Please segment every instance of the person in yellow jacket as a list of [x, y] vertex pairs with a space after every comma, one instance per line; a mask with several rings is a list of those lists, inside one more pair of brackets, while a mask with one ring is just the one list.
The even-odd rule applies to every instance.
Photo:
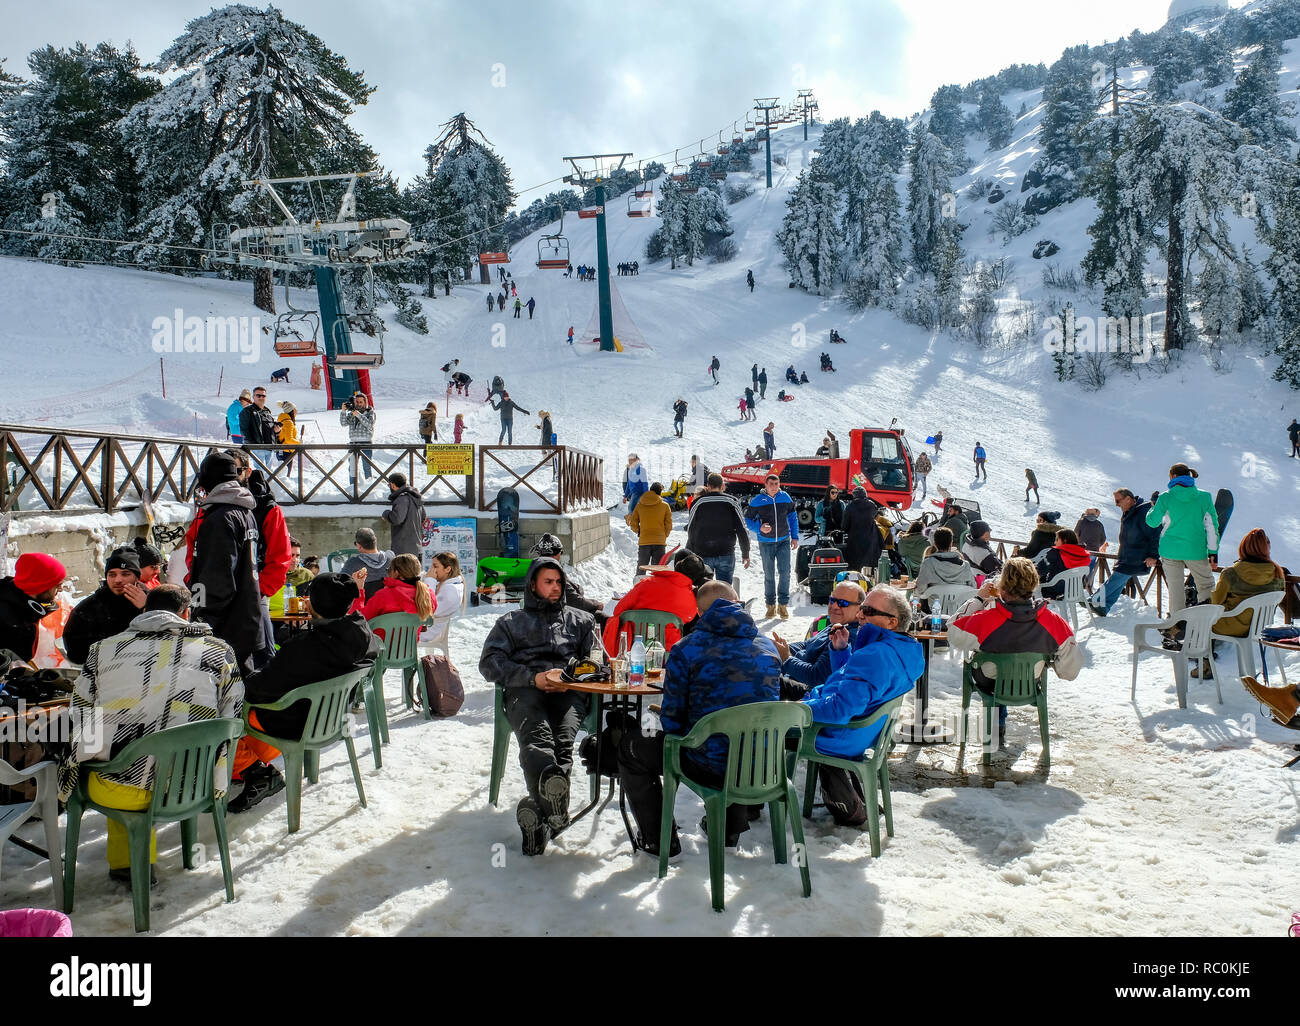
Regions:
[[292, 447], [296, 447], [300, 441], [296, 424], [296, 407], [291, 402], [283, 401], [278, 404], [283, 412], [278, 416], [276, 423], [277, 438], [281, 445], [285, 446], [279, 456], [284, 463], [293, 458], [294, 452]]
[[642, 575], [641, 567], [655, 565], [663, 558], [666, 548], [666, 541], [672, 530], [672, 508], [662, 497], [664, 486], [659, 482], [654, 482], [647, 493], [642, 496], [633, 511], [625, 517], [626, 522], [638, 534], [637, 578]]
[[[1286, 587], [1285, 574], [1279, 565], [1272, 561], [1270, 540], [1262, 529], [1256, 528], [1246, 533], [1239, 546], [1239, 558], [1232, 566], [1224, 569], [1210, 598], [1211, 603], [1221, 605], [1230, 611], [1249, 598], [1272, 592], [1283, 593]], [[1213, 633], [1221, 636], [1246, 637], [1250, 626], [1250, 612], [1224, 617], [1214, 624]]]

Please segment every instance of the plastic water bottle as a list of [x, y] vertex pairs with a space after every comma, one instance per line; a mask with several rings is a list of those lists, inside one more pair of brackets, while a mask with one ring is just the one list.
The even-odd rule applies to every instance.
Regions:
[[290, 582], [285, 583], [283, 595], [283, 613], [286, 615], [292, 615], [297, 612], [294, 599], [296, 594], [295, 588]]
[[935, 609], [931, 614], [931, 631], [935, 633], [939, 633], [943, 632], [944, 624], [942, 615]]
[[630, 663], [628, 680], [631, 687], [639, 687], [645, 682], [646, 649], [642, 639], [639, 635], [633, 644], [629, 654]]

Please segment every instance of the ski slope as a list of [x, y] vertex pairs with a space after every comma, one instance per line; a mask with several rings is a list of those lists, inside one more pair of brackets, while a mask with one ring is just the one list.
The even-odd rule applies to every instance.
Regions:
[[[873, 861], [864, 835], [817, 818], [808, 826], [814, 897], [802, 900], [794, 867], [773, 865], [765, 822], [728, 856], [727, 913], [709, 911], [707, 861], [693, 798], [678, 799], [686, 856], [663, 882], [650, 861], [631, 857], [615, 811], [584, 822], [535, 861], [520, 857], [512, 808], [523, 792], [513, 745], [498, 811], [485, 810], [493, 694], [477, 673], [478, 654], [496, 613], [479, 607], [452, 627], [452, 654], [466, 681], [467, 703], [456, 719], [429, 725], [397, 714], [383, 771], [373, 771], [366, 740], [358, 740], [370, 809], [358, 809], [342, 751], [326, 753], [321, 786], [306, 789], [302, 833], [287, 838], [281, 797], [239, 818], [232, 829], [239, 902], [224, 906], [215, 863], [183, 876], [175, 831], [163, 831], [154, 930], [171, 934], [803, 934], [1284, 934], [1295, 895], [1276, 881], [1293, 877], [1300, 795], [1279, 767], [1285, 738], [1231, 682], [1232, 655], [1223, 660], [1225, 706], [1193, 681], [1190, 710], [1177, 710], [1167, 663], [1143, 661], [1135, 703], [1128, 696], [1130, 638], [1140, 610], [1125, 600], [1111, 617], [1082, 627], [1088, 666], [1075, 683], [1051, 682], [1052, 776], [1030, 776], [1038, 751], [1036, 723], [1013, 709], [1011, 753], [986, 777], [968, 752], [969, 779], [955, 775], [956, 748], [899, 748], [894, 761], [896, 836]], [[1168, 376], [1117, 377], [1099, 394], [1055, 384], [1045, 351], [984, 351], [909, 327], [882, 311], [852, 314], [839, 302], [788, 289], [772, 239], [798, 173], [812, 157], [818, 133], [776, 132], [774, 184], [730, 208], [739, 254], [731, 262], [670, 269], [643, 259], [654, 219], [628, 219], [610, 202], [609, 259], [642, 261], [640, 276], [614, 280], [650, 349], [615, 355], [564, 342], [570, 324], [580, 333], [596, 302], [596, 286], [533, 269], [536, 240], [520, 242], [511, 265], [522, 300], [537, 299], [535, 319], [485, 311], [484, 287], [467, 285], [425, 303], [428, 337], [390, 325], [386, 365], [373, 375], [379, 410], [377, 443], [416, 440], [416, 410], [445, 393], [440, 365], [455, 357], [474, 378], [474, 397], [450, 410], [466, 413], [470, 442], [496, 442], [498, 417], [480, 401], [497, 373], [524, 409], [550, 409], [560, 441], [604, 456], [610, 504], [629, 449], [663, 482], [685, 471], [694, 452], [712, 469], [736, 460], [773, 419], [779, 455], [813, 452], [827, 427], [839, 434], [900, 419], [914, 445], [941, 428], [946, 444], [929, 483], [978, 500], [997, 537], [1027, 538], [1035, 510], [1023, 502], [1024, 468], [1037, 471], [1045, 509], [1061, 510], [1066, 524], [1095, 504], [1114, 537], [1113, 488], [1163, 489], [1169, 463], [1184, 459], [1199, 469], [1204, 487], [1232, 487], [1238, 503], [1223, 551], [1232, 552], [1245, 529], [1266, 525], [1281, 561], [1300, 566], [1296, 472], [1283, 433], [1300, 402], [1251, 357], [1220, 377], [1192, 357]], [[292, 399], [319, 439], [342, 440], [345, 433], [306, 384], [308, 361], [197, 354], [164, 357], [169, 398], [161, 397], [149, 328], [155, 316], [252, 315], [250, 286], [102, 268], [67, 269], [0, 259], [0, 350], [6, 354], [6, 421], [175, 435], [217, 438], [229, 398], [288, 363], [296, 383], [270, 387], [271, 400]], [[79, 933], [130, 933], [130, 900], [102, 879], [103, 822], [86, 820], [75, 927]], [[636, 541], [616, 516], [611, 549], [577, 571], [589, 593], [605, 598], [628, 588]], [[3, 907], [49, 902], [46, 871], [23, 851], [6, 856]], [[957, 662], [936, 661], [932, 701], [939, 716], [955, 717], [961, 693]], [[735, 405], [757, 361], [772, 381], [754, 425], [741, 425]], [[574, 265], [595, 259], [594, 223], [565, 217]], [[1020, 243], [1086, 226], [1086, 205], [1074, 204]], [[812, 378], [789, 405], [772, 401], [790, 362]], [[764, 625], [796, 639], [816, 613], [801, 595], [789, 625]], [[989, 452], [989, 483], [972, 485], [969, 453], [978, 439]], [[684, 440], [673, 437], [671, 403], [680, 395], [691, 403]], [[518, 417], [515, 442], [532, 443], [534, 418]], [[839, 373], [817, 373], [820, 351], [830, 351]], [[744, 596], [760, 594], [754, 571], [741, 573]], [[705, 366], [716, 352], [723, 384], [712, 386]], [[743, 282], [751, 267], [759, 285], [751, 296]], [[850, 343], [828, 346], [832, 326]]]

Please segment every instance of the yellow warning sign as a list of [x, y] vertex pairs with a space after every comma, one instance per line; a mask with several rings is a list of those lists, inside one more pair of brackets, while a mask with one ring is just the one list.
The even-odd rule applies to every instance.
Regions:
[[474, 471], [473, 458], [474, 446], [467, 444], [426, 445], [426, 465], [428, 474], [449, 476], [456, 475], [472, 475]]

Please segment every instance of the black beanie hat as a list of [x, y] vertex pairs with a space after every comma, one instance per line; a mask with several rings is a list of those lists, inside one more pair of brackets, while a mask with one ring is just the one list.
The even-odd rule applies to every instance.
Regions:
[[136, 537], [132, 542], [132, 546], [136, 551], [141, 567], [150, 566], [161, 566], [163, 562], [163, 557], [160, 550], [147, 542], [144, 537]]
[[313, 611], [324, 619], [335, 619], [345, 616], [353, 603], [361, 594], [360, 588], [350, 576], [342, 573], [324, 573], [315, 577], [308, 586], [308, 594]]
[[239, 467], [234, 457], [225, 452], [213, 452], [206, 457], [200, 466], [197, 483], [205, 492], [210, 492], [221, 484], [239, 480]]
[[706, 582], [715, 578], [715, 573], [703, 560], [699, 555], [688, 550], [681, 550], [674, 556], [673, 569], [691, 579], [693, 589], [697, 590]]
[[138, 553], [133, 547], [123, 546], [113, 550], [105, 563], [105, 569], [106, 573], [113, 570], [125, 570], [133, 574], [139, 579], [141, 572], [141, 566]]

